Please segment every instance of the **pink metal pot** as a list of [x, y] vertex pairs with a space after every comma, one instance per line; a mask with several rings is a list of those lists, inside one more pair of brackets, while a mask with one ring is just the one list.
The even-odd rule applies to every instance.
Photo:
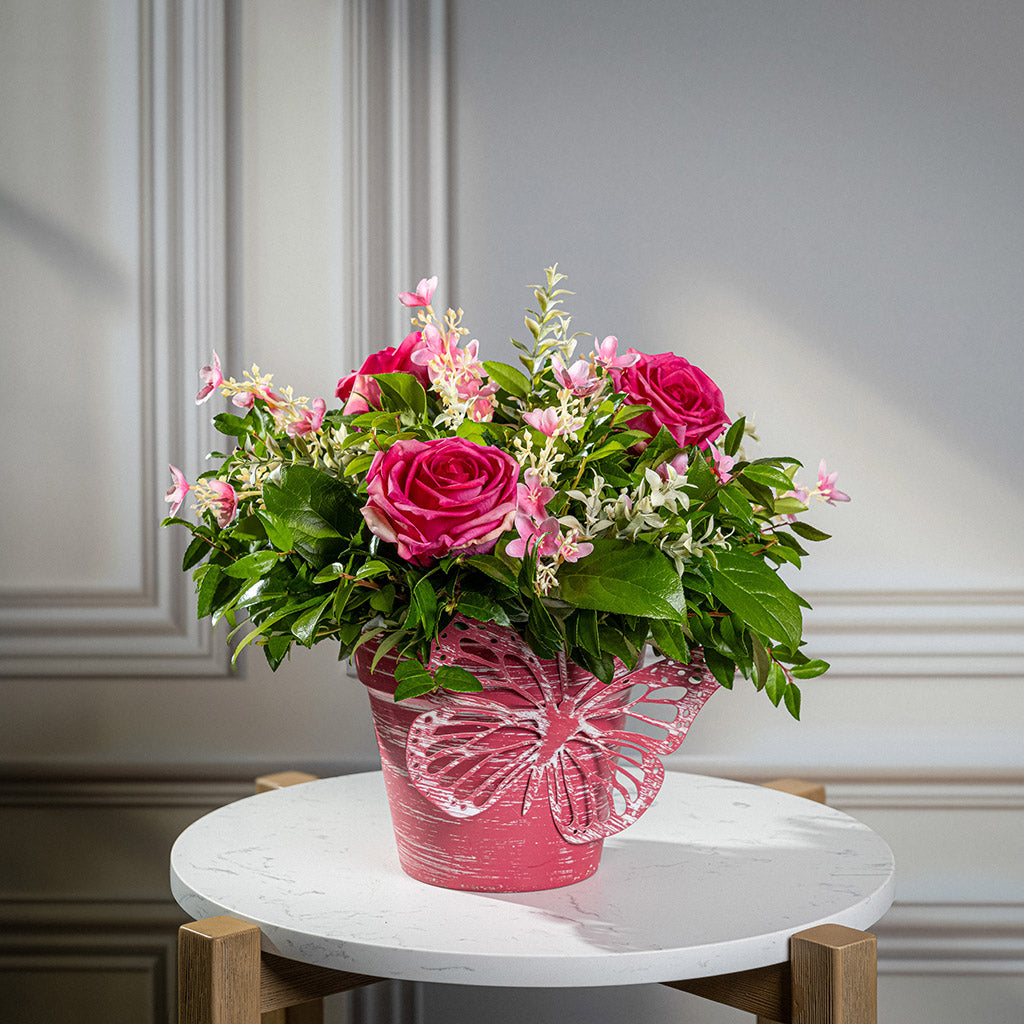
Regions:
[[628, 826], [647, 809], [661, 785], [665, 771], [658, 756], [676, 750], [699, 709], [718, 685], [699, 659], [687, 666], [664, 661], [628, 674], [623, 667], [608, 686], [564, 659], [540, 660], [513, 630], [459, 617], [439, 637], [429, 668], [455, 663], [474, 673], [484, 685], [483, 693], [445, 692], [395, 703], [394, 654], [386, 654], [372, 667], [377, 645], [370, 641], [355, 653], [357, 672], [368, 689], [401, 866], [410, 876], [433, 885], [464, 890], [523, 892], [554, 888], [582, 881], [597, 870], [604, 838]]

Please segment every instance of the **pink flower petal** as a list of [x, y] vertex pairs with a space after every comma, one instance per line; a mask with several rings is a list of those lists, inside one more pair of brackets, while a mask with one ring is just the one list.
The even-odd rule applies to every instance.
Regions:
[[165, 500], [171, 504], [169, 515], [175, 517], [191, 488], [182, 471], [173, 465], [168, 465], [174, 481], [165, 496]]
[[213, 366], [203, 366], [200, 371], [200, 377], [204, 384], [199, 391], [196, 398], [196, 405], [203, 404], [223, 382], [223, 378], [220, 360], [216, 352], [213, 352]]
[[428, 279], [421, 279], [414, 292], [401, 292], [398, 300], [404, 305], [411, 308], [429, 306], [439, 280], [435, 276]]

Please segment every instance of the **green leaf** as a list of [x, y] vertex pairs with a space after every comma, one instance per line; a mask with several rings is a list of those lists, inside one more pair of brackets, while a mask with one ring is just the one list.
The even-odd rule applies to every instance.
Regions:
[[435, 680], [425, 671], [422, 675], [414, 675], [399, 682], [395, 690], [394, 697], [395, 703], [431, 692], [436, 689]]
[[437, 619], [437, 600], [433, 584], [428, 577], [424, 576], [416, 584], [411, 593], [407, 618], [403, 624], [403, 628], [414, 629], [421, 622], [427, 635], [433, 635]]
[[295, 548], [302, 557], [318, 568], [330, 562], [343, 546], [358, 530], [362, 522], [356, 497], [345, 485], [327, 474], [309, 466], [293, 465], [284, 469], [280, 485], [269, 483], [264, 486], [263, 494], [268, 514], [286, 526], [293, 535]]
[[182, 566], [182, 571], [187, 571], [199, 563], [212, 549], [210, 542], [204, 536], [195, 536], [188, 546], [183, 557]]
[[263, 512], [256, 512], [257, 516], [263, 525], [270, 543], [278, 550], [282, 552], [290, 552], [294, 546], [294, 541], [291, 531], [282, 523]]
[[426, 414], [427, 398], [424, 388], [414, 375], [402, 372], [371, 374], [380, 387], [382, 399], [387, 399], [392, 408], [399, 412], [408, 409], [420, 417]]
[[830, 667], [829, 663], [820, 659], [813, 659], [801, 664], [795, 665], [790, 668], [790, 672], [793, 677], [804, 679], [815, 678], [827, 672]]
[[802, 633], [802, 617], [798, 599], [773, 570], [759, 559], [741, 551], [716, 551], [717, 567], [711, 567], [715, 595], [725, 607], [736, 614], [753, 629], [766, 636], [785, 643], [795, 649], [800, 645]]
[[745, 427], [745, 417], [741, 417], [731, 425], [719, 447], [729, 456], [735, 456], [738, 451], [743, 439]]
[[223, 571], [219, 566], [211, 565], [203, 577], [197, 596], [197, 617], [201, 619], [211, 614], [215, 595], [222, 576]]
[[753, 522], [753, 510], [750, 502], [745, 496], [740, 489], [728, 484], [719, 491], [718, 498], [720, 505], [728, 512], [747, 523]]
[[[562, 637], [554, 620], [540, 598], [534, 595], [528, 614], [526, 636], [528, 642], [538, 656], [548, 659], [553, 658], [562, 647]], [[524, 564], [530, 560], [524, 558]]]
[[607, 539], [597, 539], [592, 554], [574, 563], [566, 563], [559, 569], [558, 580], [562, 599], [578, 607], [648, 618], [684, 621], [686, 614], [685, 592], [671, 559], [649, 544]]
[[759, 637], [755, 633], [750, 633], [753, 651], [753, 656], [755, 672], [755, 682], [761, 689], [766, 683], [771, 667], [771, 658]]
[[746, 479], [761, 485], [783, 491], [793, 490], [792, 480], [782, 470], [766, 465], [749, 465], [743, 469], [741, 475]]
[[434, 683], [444, 689], [457, 692], [478, 692], [484, 689], [483, 685], [475, 675], [463, 668], [452, 665], [441, 665], [434, 674]]
[[795, 683], [789, 683], [784, 695], [784, 699], [786, 707], [794, 719], [799, 720], [800, 716], [801, 702], [801, 692]]
[[329, 582], [345, 576], [346, 572], [345, 566], [338, 562], [334, 562], [324, 568], [314, 576], [313, 583], [318, 584]]
[[575, 653], [583, 667], [603, 683], [610, 684], [614, 676], [614, 661], [611, 655], [607, 653], [603, 653], [596, 655], [584, 649], [578, 649]]
[[789, 528], [803, 539], [810, 541], [824, 541], [830, 539], [831, 535], [804, 522], [797, 521], [789, 524]]
[[214, 416], [213, 423], [217, 430], [224, 435], [239, 438], [245, 438], [249, 433], [249, 425], [246, 419], [237, 416], [229, 413], [221, 413]]
[[464, 563], [467, 567], [471, 567], [476, 569], [498, 582], [508, 589], [514, 591], [518, 590], [518, 583], [515, 573], [499, 558], [492, 555], [475, 555], [466, 559]]
[[807, 504], [794, 497], [777, 497], [769, 507], [777, 514], [799, 514], [807, 511]]
[[515, 367], [499, 361], [483, 361], [483, 367], [488, 376], [504, 390], [522, 399], [528, 398], [531, 392], [531, 381]]
[[391, 569], [387, 562], [377, 559], [372, 559], [364, 564], [354, 573], [355, 579], [363, 579], [372, 578], [389, 573]]
[[305, 610], [319, 603], [321, 599], [317, 597], [307, 601], [303, 602], [298, 605], [287, 607], [263, 622], [244, 637], [235, 649], [230, 662], [235, 664], [242, 651], [254, 640], [259, 636], [268, 632], [272, 626], [282, 619], [288, 616]]
[[483, 622], [493, 621], [502, 626], [508, 626], [510, 622], [506, 611], [499, 603], [489, 596], [470, 591], [465, 591], [460, 594], [457, 607], [459, 612], [468, 618]]
[[788, 682], [781, 666], [777, 663], [773, 662], [770, 669], [765, 686], [765, 692], [774, 705], [778, 706], [788, 687]]
[[242, 579], [249, 579], [262, 576], [279, 560], [278, 552], [268, 551], [259, 551], [244, 557], [226, 567], [224, 571], [227, 576]]
[[318, 625], [333, 600], [333, 593], [318, 605], [310, 609], [299, 617], [292, 625], [291, 632], [301, 643], [308, 647], [312, 645]]
[[736, 672], [736, 665], [731, 659], [710, 647], [705, 647], [703, 651], [706, 665], [720, 685], [728, 689], [732, 688], [733, 683]]
[[293, 641], [293, 637], [282, 635], [269, 637], [263, 647], [266, 660], [274, 672], [283, 661], [289, 650]]
[[373, 461], [374, 456], [365, 454], [355, 456], [345, 467], [344, 474], [346, 478], [363, 474], [369, 468]]
[[690, 649], [682, 629], [677, 623], [661, 620], [652, 620], [650, 625], [652, 638], [664, 656], [687, 665], [690, 660]]
[[577, 609], [566, 624], [571, 630], [570, 634], [575, 640], [575, 645], [596, 657], [601, 654], [601, 641], [598, 626], [598, 617], [597, 612], [591, 609]]

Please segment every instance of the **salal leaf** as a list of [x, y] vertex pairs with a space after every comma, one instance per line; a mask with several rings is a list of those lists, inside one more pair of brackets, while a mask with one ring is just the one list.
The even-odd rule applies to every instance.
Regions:
[[775, 467], [767, 465], [748, 465], [742, 471], [742, 476], [749, 480], [761, 485], [783, 491], [793, 490], [793, 483], [789, 476], [781, 470]]
[[798, 521], [790, 524], [789, 528], [803, 539], [814, 542], [823, 541], [830, 539], [831, 535], [804, 522]]
[[477, 692], [482, 691], [484, 687], [477, 677], [467, 670], [456, 665], [441, 665], [434, 674], [434, 683], [444, 689], [457, 692]]
[[529, 379], [516, 368], [500, 361], [484, 361], [483, 366], [486, 373], [502, 389], [519, 398], [527, 399], [531, 392], [531, 384]]
[[800, 645], [802, 633], [802, 617], [798, 598], [783, 582], [772, 568], [756, 557], [741, 551], [722, 550], [715, 553], [717, 565], [711, 567], [714, 594], [724, 606], [737, 615], [754, 630], [772, 639], [782, 642], [795, 649]]
[[382, 396], [392, 408], [398, 411], [410, 410], [420, 418], [426, 413], [427, 397], [424, 388], [414, 375], [402, 372], [371, 374], [380, 387]]
[[743, 439], [745, 427], [745, 416], [733, 422], [719, 446], [728, 456], [735, 456], [738, 451]]
[[562, 599], [578, 607], [647, 618], [685, 621], [686, 607], [684, 588], [671, 560], [659, 550], [648, 544], [609, 539], [597, 539], [591, 554], [574, 563], [566, 563], [559, 570], [558, 578]]
[[817, 677], [827, 672], [830, 667], [829, 663], [820, 659], [812, 659], [801, 664], [795, 665], [790, 668], [791, 675], [795, 677], [808, 679]]
[[242, 579], [250, 579], [262, 576], [277, 562], [280, 556], [275, 551], [259, 551], [239, 559], [224, 569], [225, 574], [232, 577]]
[[311, 646], [314, 640], [317, 627], [333, 601], [333, 593], [318, 605], [305, 612], [292, 624], [291, 632], [304, 646]]
[[296, 550], [308, 561], [318, 568], [332, 561], [343, 545], [358, 529], [362, 522], [355, 496], [339, 481], [325, 473], [308, 466], [297, 465], [284, 468], [280, 484], [266, 483], [263, 492], [268, 514], [284, 525], [293, 535]]
[[506, 611], [499, 603], [489, 596], [470, 591], [465, 591], [460, 594], [457, 607], [459, 612], [468, 618], [483, 622], [492, 621], [502, 626], [508, 626], [510, 622]]

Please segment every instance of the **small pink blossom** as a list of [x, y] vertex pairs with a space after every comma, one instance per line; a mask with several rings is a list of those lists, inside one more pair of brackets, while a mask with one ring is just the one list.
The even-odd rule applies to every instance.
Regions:
[[313, 400], [312, 410], [306, 410], [299, 419], [287, 424], [286, 433], [292, 437], [300, 436], [320, 430], [326, 410], [326, 403], [324, 399], [318, 398]]
[[713, 470], [714, 474], [722, 484], [728, 483], [732, 478], [731, 469], [735, 466], [736, 459], [726, 454], [713, 445], [709, 444], [708, 447], [713, 457]]
[[685, 476], [688, 470], [689, 464], [688, 454], [680, 453], [671, 460], [662, 463], [656, 467], [656, 471], [661, 478], [667, 481], [670, 476], [669, 469], [673, 470], [678, 476]]
[[554, 488], [540, 485], [540, 473], [534, 469], [524, 471], [524, 482], [517, 485], [518, 510], [536, 521], [541, 521], [547, 518], [546, 505], [554, 496], [555, 492]]
[[221, 363], [217, 353], [213, 351], [213, 365], [201, 367], [200, 374], [201, 379], [204, 383], [196, 397], [196, 405], [203, 404], [223, 382]]
[[175, 517], [191, 488], [182, 471], [171, 464], [169, 468], [175, 483], [167, 490], [165, 499], [171, 506], [169, 514]]
[[521, 558], [535, 551], [541, 557], [554, 555], [558, 552], [560, 531], [558, 521], [553, 517], [549, 517], [538, 523], [528, 516], [518, 513], [513, 521], [520, 536], [508, 544], [505, 550], [510, 557]]
[[476, 390], [465, 396], [475, 398], [469, 409], [469, 418], [476, 422], [488, 422], [492, 421], [495, 409], [494, 397], [499, 387], [495, 384], [490, 384], [481, 387], [478, 380]]
[[618, 339], [614, 336], [609, 336], [600, 342], [595, 342], [596, 361], [607, 368], [615, 367], [621, 369], [632, 367], [642, 358], [642, 353], [628, 347], [626, 354], [622, 356], [617, 356]]
[[523, 420], [545, 435], [551, 437], [564, 432], [560, 429], [560, 410], [554, 406], [541, 410], [531, 410], [523, 413]]
[[825, 460], [821, 460], [819, 465], [816, 495], [828, 503], [833, 505], [837, 502], [850, 502], [850, 496], [839, 490], [835, 485], [838, 474], [838, 471], [827, 472]]
[[557, 407], [550, 407], [542, 410], [531, 410], [523, 413], [523, 420], [548, 437], [552, 437], [575, 433], [583, 425], [584, 420], [570, 416]]
[[232, 396], [232, 404], [243, 409], [251, 409], [254, 403], [255, 397], [254, 393], [250, 392], [242, 392]]
[[211, 504], [215, 510], [218, 526], [224, 528], [233, 520], [237, 512], [238, 502], [237, 494], [231, 484], [217, 478], [208, 480], [209, 488], [215, 493], [216, 497], [212, 499]]
[[568, 535], [560, 535], [558, 543], [558, 551], [564, 561], [575, 563], [581, 558], [588, 556], [593, 552], [594, 547], [592, 543], [580, 540], [578, 532], [574, 530]]
[[552, 369], [557, 383], [563, 388], [571, 390], [574, 395], [581, 397], [592, 395], [597, 391], [601, 383], [590, 363], [583, 360], [576, 361], [571, 367], [567, 368], [561, 358], [556, 353], [551, 360]]
[[429, 307], [439, 279], [435, 276], [428, 279], [424, 278], [420, 280], [414, 292], [404, 292], [399, 294], [399, 301], [404, 305], [411, 308], [420, 307]]
[[456, 359], [458, 351], [457, 342], [457, 336], [454, 331], [445, 336], [435, 325], [429, 324], [422, 333], [422, 337], [414, 351], [410, 355], [410, 360], [413, 364], [427, 366], [431, 369], [431, 376], [433, 380], [436, 366], [438, 373], [441, 365], [453, 363]]

